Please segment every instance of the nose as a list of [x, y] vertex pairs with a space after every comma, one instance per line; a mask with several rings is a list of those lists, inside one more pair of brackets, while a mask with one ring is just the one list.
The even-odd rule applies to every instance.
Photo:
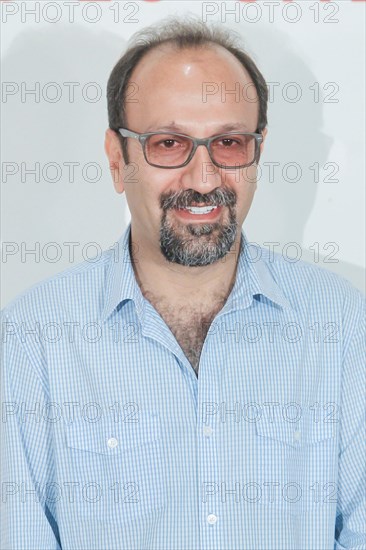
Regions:
[[183, 172], [181, 176], [181, 180], [184, 188], [191, 188], [202, 194], [210, 192], [215, 188], [221, 185], [221, 180], [220, 169], [212, 163], [208, 150], [204, 145], [198, 145], [194, 155], [190, 162], [183, 168]]

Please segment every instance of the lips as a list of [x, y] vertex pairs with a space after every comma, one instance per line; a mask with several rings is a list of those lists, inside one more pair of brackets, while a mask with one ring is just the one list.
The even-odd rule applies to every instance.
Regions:
[[210, 206], [206, 205], [194, 206], [193, 205], [187, 208], [174, 208], [174, 210], [178, 216], [185, 219], [196, 220], [208, 220], [217, 218], [221, 212], [223, 207], [221, 206]]
[[182, 210], [186, 210], [193, 214], [206, 214], [212, 211], [218, 207], [214, 206], [210, 206], [208, 205], [202, 206], [203, 205], [198, 206], [192, 205], [192, 206], [185, 208]]
[[211, 206], [209, 207], [217, 206], [214, 204], [210, 203], [206, 204], [197, 202], [192, 202], [186, 207], [183, 208], [188, 208], [193, 206], [202, 207], [206, 207]]

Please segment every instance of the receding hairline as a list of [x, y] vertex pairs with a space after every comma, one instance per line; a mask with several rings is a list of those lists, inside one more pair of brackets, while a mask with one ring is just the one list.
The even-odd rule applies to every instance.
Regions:
[[145, 52], [141, 59], [137, 62], [130, 76], [130, 80], [133, 73], [145, 63], [148, 62], [149, 57], [159, 54], [159, 53], [168, 55], [182, 54], [185, 52], [194, 52], [192, 51], [203, 52], [201, 51], [216, 53], [231, 58], [237, 67], [242, 70], [250, 81], [254, 82], [247, 69], [234, 54], [223, 45], [210, 41], [204, 43], [194, 44], [196, 43], [180, 45], [172, 39], [171, 39], [155, 45]]
[[[262, 131], [267, 125], [268, 87], [264, 78], [255, 61], [245, 49], [240, 34], [217, 23], [206, 24], [200, 19], [187, 14], [184, 18], [176, 16], [163, 19], [133, 34], [127, 45], [127, 49], [114, 66], [107, 83], [108, 118], [110, 128], [114, 130], [127, 124], [126, 115], [127, 89], [133, 78], [138, 78], [135, 70], [156, 52], [165, 52], [163, 53], [194, 51], [213, 51], [222, 55], [217, 59], [225, 64], [225, 60], [230, 59], [227, 54], [231, 54], [245, 71], [236, 79], [243, 82], [248, 79], [254, 85], [258, 99], [258, 131]], [[127, 138], [118, 135], [121, 144], [124, 157], [127, 163]], [[236, 66], [230, 63], [234, 71]]]

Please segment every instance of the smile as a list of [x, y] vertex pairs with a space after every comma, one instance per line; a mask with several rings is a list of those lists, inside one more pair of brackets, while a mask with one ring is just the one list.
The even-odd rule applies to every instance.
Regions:
[[205, 214], [209, 213], [218, 208], [217, 206], [200, 206], [202, 207], [195, 206], [191, 206], [193, 207], [189, 207], [179, 210], [185, 210], [191, 213], [192, 214]]
[[193, 221], [193, 220], [202, 221], [216, 220], [220, 215], [223, 209], [223, 206], [211, 206], [213, 205], [197, 206], [196, 205], [185, 208], [173, 208], [174, 212], [182, 219]]

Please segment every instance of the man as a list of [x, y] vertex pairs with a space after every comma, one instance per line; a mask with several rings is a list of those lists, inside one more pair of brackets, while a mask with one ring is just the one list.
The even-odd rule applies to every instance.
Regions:
[[[173, 20], [138, 34], [112, 72], [108, 85], [109, 126], [104, 141], [116, 191], [126, 193], [132, 220], [116, 248], [105, 252], [95, 264], [85, 263], [48, 280], [22, 295], [5, 310], [3, 438], [3, 548], [122, 549], [366, 549], [364, 461], [364, 297], [350, 283], [334, 274], [302, 262], [294, 264], [249, 244], [241, 228], [250, 208], [256, 188], [256, 169], [267, 133], [267, 95], [265, 82], [257, 67], [227, 32], [192, 21]], [[223, 83], [231, 91], [239, 81], [241, 87], [240, 102], [234, 94], [205, 94], [208, 83]]]

